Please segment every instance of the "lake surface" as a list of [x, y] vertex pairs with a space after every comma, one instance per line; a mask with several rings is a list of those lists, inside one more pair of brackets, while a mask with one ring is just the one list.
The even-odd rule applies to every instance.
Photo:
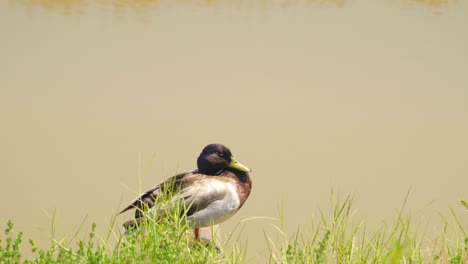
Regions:
[[[103, 234], [113, 214], [139, 193], [175, 173], [195, 168], [197, 156], [206, 144], [216, 142], [225, 143], [240, 162], [253, 169], [253, 191], [245, 206], [231, 219], [221, 225], [226, 236], [241, 219], [257, 216], [278, 217], [278, 207], [283, 206], [287, 231], [295, 231], [298, 225], [307, 225], [320, 208], [329, 208], [330, 194], [354, 195], [358, 218], [372, 227], [393, 221], [409, 189], [408, 211], [421, 211], [416, 218], [430, 235], [440, 235], [440, 214], [449, 218], [449, 208], [453, 209], [465, 226], [468, 222], [468, 212], [459, 205], [461, 199], [468, 199], [468, 7], [465, 1], [171, 1], [7, 1], [0, 3], [0, 116], [1, 120], [0, 141], [0, 222], [3, 227], [10, 218], [17, 228], [44, 245], [48, 243], [51, 222], [49, 216], [56, 212], [57, 237], [72, 236], [87, 215], [86, 226], [95, 221]], [[248, 239], [249, 262], [265, 262], [264, 231], [275, 237], [274, 220], [254, 219], [241, 223], [241, 240]], [[132, 216], [118, 216], [119, 225]]]

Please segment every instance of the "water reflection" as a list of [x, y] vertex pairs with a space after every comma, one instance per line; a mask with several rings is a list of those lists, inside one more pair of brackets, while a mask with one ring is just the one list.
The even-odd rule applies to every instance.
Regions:
[[418, 4], [425, 5], [432, 7], [442, 7], [455, 4], [458, 3], [458, 0], [404, 0], [404, 4], [407, 5], [413, 6]]
[[[343, 7], [347, 4], [351, 4], [357, 1], [345, 0], [259, 0], [255, 1], [239, 0], [178, 0], [101, 0], [94, 1], [87, 0], [14, 0], [12, 1], [28, 8], [30, 12], [38, 10], [49, 12], [59, 13], [65, 15], [79, 15], [84, 14], [87, 9], [99, 7], [100, 8], [111, 9], [115, 14], [120, 15], [126, 12], [130, 12], [139, 14], [148, 12], [156, 8], [165, 7], [172, 7], [175, 5], [182, 5], [199, 8], [212, 8], [216, 9], [224, 7], [239, 8], [241, 5], [249, 8], [257, 8], [261, 10], [267, 10], [272, 7], [279, 7], [286, 8], [309, 5], [309, 4], [330, 5], [338, 7]], [[441, 14], [441, 9], [450, 6], [457, 4], [459, 0], [403, 0], [403, 5], [407, 7], [430, 7], [434, 14]], [[396, 3], [400, 5], [401, 1], [393, 0]]]

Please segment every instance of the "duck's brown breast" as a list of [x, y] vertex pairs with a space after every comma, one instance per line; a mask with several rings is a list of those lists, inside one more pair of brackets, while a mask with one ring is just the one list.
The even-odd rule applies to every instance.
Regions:
[[252, 188], [252, 183], [250, 175], [248, 172], [244, 172], [236, 170], [228, 170], [224, 172], [219, 176], [222, 176], [234, 179], [236, 183], [236, 184], [237, 191], [240, 202], [239, 210], [245, 202], [249, 196]]

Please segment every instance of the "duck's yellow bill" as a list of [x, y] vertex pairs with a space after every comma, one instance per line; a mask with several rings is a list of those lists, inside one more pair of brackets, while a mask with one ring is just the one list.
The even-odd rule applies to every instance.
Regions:
[[242, 171], [247, 172], [251, 172], [251, 170], [247, 167], [238, 162], [234, 157], [231, 157], [231, 161], [228, 166], [236, 169]]

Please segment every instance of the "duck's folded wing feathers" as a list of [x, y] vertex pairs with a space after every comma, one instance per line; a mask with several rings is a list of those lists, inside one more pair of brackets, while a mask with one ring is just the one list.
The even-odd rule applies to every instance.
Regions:
[[227, 193], [228, 189], [228, 184], [232, 184], [230, 180], [216, 177], [197, 174], [193, 176], [197, 178], [197, 180], [185, 186], [174, 198], [172, 203], [175, 204], [183, 199], [183, 203], [188, 208], [187, 215], [188, 217], [195, 213], [204, 209], [214, 202], [218, 200], [223, 200]]
[[176, 192], [179, 188], [183, 188], [184, 183], [186, 177], [192, 175], [190, 171], [189, 173], [182, 173], [170, 178], [163, 182], [153, 187], [149, 190], [145, 192], [137, 198], [128, 206], [122, 210], [119, 214], [121, 214], [127, 211], [132, 209], [136, 209], [135, 218], [139, 218], [143, 216], [143, 212], [153, 207], [155, 203], [156, 198], [160, 195], [161, 191]]

